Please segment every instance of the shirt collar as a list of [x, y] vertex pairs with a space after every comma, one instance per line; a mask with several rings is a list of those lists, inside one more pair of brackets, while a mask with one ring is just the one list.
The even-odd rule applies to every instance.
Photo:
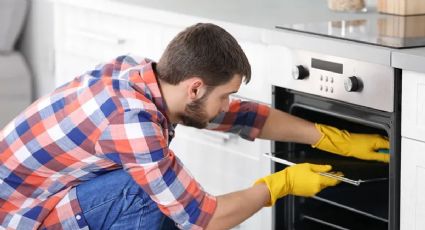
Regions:
[[138, 79], [134, 79], [134, 81], [136, 88], [143, 91], [142, 93], [155, 104], [157, 108], [166, 118], [168, 122], [170, 122], [167, 113], [168, 109], [165, 101], [162, 95], [158, 81], [154, 71], [153, 67], [156, 63], [148, 59], [145, 59], [146, 63], [141, 66], [139, 73]]

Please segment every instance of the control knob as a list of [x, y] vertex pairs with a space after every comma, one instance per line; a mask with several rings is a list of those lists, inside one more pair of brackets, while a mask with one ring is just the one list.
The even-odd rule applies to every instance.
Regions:
[[346, 91], [351, 92], [359, 91], [361, 87], [361, 83], [359, 79], [358, 78], [354, 76], [349, 76], [351, 77], [346, 78], [344, 82], [344, 86]]
[[305, 67], [301, 65], [299, 65], [295, 66], [292, 70], [292, 75], [295, 80], [300, 80], [305, 78], [309, 76], [309, 71]]

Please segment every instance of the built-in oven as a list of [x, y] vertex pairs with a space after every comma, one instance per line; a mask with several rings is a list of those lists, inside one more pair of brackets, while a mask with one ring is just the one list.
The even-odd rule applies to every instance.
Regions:
[[[313, 148], [309, 145], [284, 142], [273, 142], [273, 156], [296, 163], [305, 162], [333, 165], [333, 171], [341, 171], [346, 178], [362, 182], [357, 185], [342, 182], [334, 187], [326, 188], [315, 196], [308, 198], [293, 196], [287, 196], [276, 203], [273, 211], [274, 229], [371, 229], [375, 230], [384, 229], [399, 229], [400, 167], [400, 105], [401, 71], [387, 66], [370, 63], [298, 50], [293, 50], [292, 55], [292, 61], [295, 67], [292, 72], [292, 76], [282, 76], [273, 82], [273, 106], [278, 109], [317, 123], [330, 125], [356, 133], [364, 133], [379, 134], [389, 138], [390, 146], [389, 153], [381, 153], [390, 155], [390, 163], [360, 160], [349, 157], [343, 157]], [[274, 171], [282, 170], [286, 166], [274, 161], [273, 166]]]

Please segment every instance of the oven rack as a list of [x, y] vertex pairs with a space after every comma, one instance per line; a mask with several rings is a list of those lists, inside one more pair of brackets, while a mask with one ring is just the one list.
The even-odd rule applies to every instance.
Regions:
[[[388, 188], [389, 184], [389, 180], [381, 180], [373, 182], [367, 183], [362, 183], [358, 186], [342, 183], [334, 187], [328, 187], [312, 198], [324, 203], [351, 211], [356, 213], [379, 221], [388, 223], [388, 214], [387, 212], [389, 193], [383, 193], [378, 196], [373, 191], [379, 191], [383, 188]], [[319, 164], [331, 164], [336, 171], [342, 171], [347, 178], [359, 180], [369, 180], [384, 177], [388, 177], [388, 167], [385, 163], [363, 161], [351, 158], [338, 156], [321, 151], [313, 150], [307, 152], [298, 150], [298, 152], [276, 152], [272, 155], [281, 159], [290, 159], [298, 163], [305, 162]], [[297, 158], [292, 154], [298, 154]]]
[[300, 219], [295, 222], [297, 224], [305, 224], [309, 222], [314, 222], [315, 228], [299, 227], [295, 229], [353, 229], [351, 230], [360, 229], [386, 229], [388, 225], [388, 220], [382, 220], [382, 218], [375, 218], [347, 207], [343, 207], [339, 205], [332, 204], [316, 199], [297, 197], [297, 199], [300, 204], [296, 211], [301, 213]]

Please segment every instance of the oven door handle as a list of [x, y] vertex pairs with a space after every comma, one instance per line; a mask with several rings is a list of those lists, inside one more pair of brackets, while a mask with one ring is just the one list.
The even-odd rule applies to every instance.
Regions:
[[[359, 186], [361, 182], [364, 182], [361, 180], [354, 180], [346, 178], [346, 177], [335, 175], [331, 173], [317, 173], [320, 175], [335, 179], [357, 186]], [[264, 153], [263, 155], [268, 158], [272, 161], [278, 163], [289, 166], [295, 165], [295, 163], [289, 161], [284, 159], [278, 158], [274, 156], [270, 153]]]

